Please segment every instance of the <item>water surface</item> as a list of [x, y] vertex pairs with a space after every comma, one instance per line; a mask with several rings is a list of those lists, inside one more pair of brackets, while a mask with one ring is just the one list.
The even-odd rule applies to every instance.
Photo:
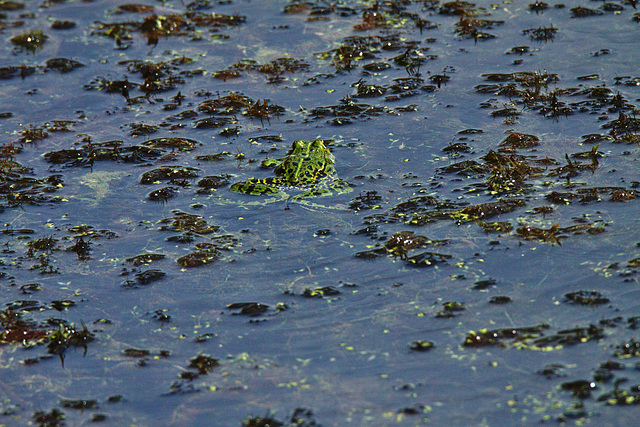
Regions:
[[[0, 204], [4, 223], [1, 290], [2, 423], [56, 425], [102, 421], [115, 425], [364, 425], [584, 423], [625, 424], [638, 418], [638, 280], [640, 233], [637, 222], [639, 77], [638, 16], [635, 2], [607, 3], [583, 1], [526, 5], [521, 2], [356, 1], [312, 2], [233, 0], [204, 2], [48, 2], [2, 3], [2, 127]], [[337, 176], [351, 184], [353, 192], [318, 197], [305, 204], [231, 192], [229, 184], [275, 173], [259, 166], [263, 159], [284, 157], [295, 140], [323, 139], [335, 157]], [[173, 176], [147, 174], [171, 166]], [[11, 38], [26, 34], [32, 38], [19, 45]], [[204, 177], [214, 177], [221, 185], [205, 186]]]

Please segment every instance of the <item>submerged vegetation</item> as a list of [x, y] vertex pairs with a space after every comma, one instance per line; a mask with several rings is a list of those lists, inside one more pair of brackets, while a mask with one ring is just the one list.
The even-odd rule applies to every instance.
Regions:
[[610, 419], [631, 425], [636, 419], [625, 407], [640, 404], [637, 288], [640, 271], [638, 219], [640, 119], [637, 24], [636, 1], [597, 4], [578, 0], [556, 3], [439, 1], [285, 0], [277, 2], [234, 0], [128, 4], [0, 2], [0, 29], [5, 37], [0, 156], [0, 246], [0, 357], [2, 370], [0, 424], [70, 425], [105, 421], [115, 424], [156, 424], [159, 419], [182, 425], [234, 423], [243, 425], [468, 424], [481, 411], [487, 423], [588, 423]]

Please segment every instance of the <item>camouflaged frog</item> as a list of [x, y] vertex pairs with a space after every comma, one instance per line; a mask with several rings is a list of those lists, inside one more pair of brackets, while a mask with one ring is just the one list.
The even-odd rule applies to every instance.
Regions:
[[[338, 178], [334, 167], [335, 157], [325, 145], [320, 139], [311, 141], [298, 140], [293, 143], [290, 152], [282, 159], [270, 159], [263, 161], [261, 166], [267, 168], [274, 167], [275, 177], [261, 178], [253, 178], [233, 184], [230, 189], [232, 191], [250, 195], [269, 196], [277, 200], [286, 199], [296, 202], [302, 202], [309, 198], [326, 196], [336, 193], [346, 193], [352, 191], [350, 184]], [[293, 190], [303, 192], [292, 197], [288, 194]]]

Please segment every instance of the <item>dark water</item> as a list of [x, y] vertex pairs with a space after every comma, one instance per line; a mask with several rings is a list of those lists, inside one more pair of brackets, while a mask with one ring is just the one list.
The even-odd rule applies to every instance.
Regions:
[[[639, 220], [637, 202], [640, 81], [639, 18], [634, 0], [617, 3], [574, 1], [533, 6], [519, 2], [381, 1], [305, 2], [232, 0], [215, 2], [149, 2], [118, 8], [118, 2], [27, 2], [18, 10], [3, 2], [1, 92], [2, 131], [0, 204], [3, 209], [0, 360], [1, 424], [74, 425], [100, 421], [112, 425], [360, 425], [590, 423], [621, 425], [637, 420], [640, 395], [638, 316]], [[274, 173], [259, 167], [262, 159], [284, 157], [294, 140], [324, 139], [335, 157], [337, 175], [351, 184], [353, 192], [315, 198], [306, 204], [230, 192], [228, 184]], [[146, 179], [145, 173], [171, 165], [174, 176]], [[12, 37], [31, 32], [31, 40], [48, 36], [44, 43], [15, 44]], [[199, 267], [181, 258], [195, 253], [208, 261]], [[161, 259], [139, 264], [130, 258], [147, 253]], [[223, 181], [219, 188], [204, 187], [204, 176]], [[56, 29], [64, 20], [76, 23], [71, 29]], [[166, 196], [153, 197], [151, 192], [168, 187]], [[185, 166], [198, 169], [182, 177]]]

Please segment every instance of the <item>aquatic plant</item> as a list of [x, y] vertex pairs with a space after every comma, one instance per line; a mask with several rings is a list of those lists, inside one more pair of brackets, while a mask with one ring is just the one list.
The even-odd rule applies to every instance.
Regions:
[[29, 53], [35, 54], [37, 51], [41, 50], [49, 37], [43, 33], [43, 31], [39, 29], [37, 30], [31, 29], [13, 37], [10, 39], [12, 43], [16, 45], [19, 51], [26, 51]]

